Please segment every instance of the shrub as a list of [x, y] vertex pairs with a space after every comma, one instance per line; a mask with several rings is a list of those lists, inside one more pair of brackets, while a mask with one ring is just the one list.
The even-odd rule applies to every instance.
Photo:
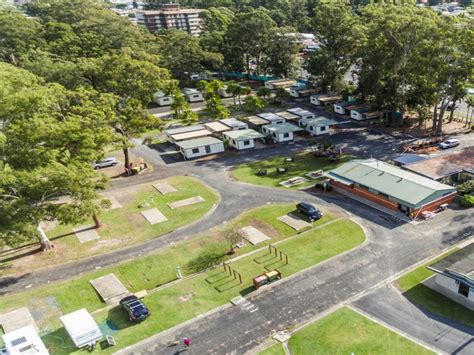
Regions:
[[462, 196], [460, 202], [461, 206], [467, 208], [474, 207], [474, 195], [470, 194], [465, 194], [467, 195]]
[[474, 192], [474, 178], [473, 180], [469, 180], [461, 184], [456, 187], [458, 192], [460, 195], [471, 194]]

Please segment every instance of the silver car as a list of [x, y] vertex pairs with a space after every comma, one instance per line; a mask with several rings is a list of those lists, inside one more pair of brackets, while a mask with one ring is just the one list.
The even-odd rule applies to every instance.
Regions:
[[442, 149], [446, 149], [458, 146], [460, 143], [460, 141], [456, 139], [449, 139], [439, 144], [439, 148]]
[[97, 170], [98, 169], [115, 166], [115, 165], [119, 164], [119, 162], [116, 158], [112, 157], [111, 157], [96, 161], [93, 164], [93, 168]]

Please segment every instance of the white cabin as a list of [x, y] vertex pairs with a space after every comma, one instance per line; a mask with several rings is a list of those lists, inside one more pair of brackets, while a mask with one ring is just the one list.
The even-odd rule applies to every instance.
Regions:
[[165, 95], [165, 93], [161, 91], [159, 91], [153, 94], [153, 100], [157, 105], [162, 106], [170, 106], [173, 102], [174, 101], [173, 97]]
[[103, 334], [95, 321], [85, 308], [79, 310], [60, 317], [60, 320], [76, 347], [80, 348], [94, 344], [103, 337]]
[[281, 123], [279, 124], [274, 124], [266, 125], [262, 127], [262, 132], [268, 137], [272, 139], [274, 143], [290, 142], [294, 140], [294, 132], [303, 131], [303, 129], [295, 125], [288, 123]]
[[337, 121], [324, 117], [318, 117], [310, 119], [300, 121], [299, 125], [304, 128], [306, 132], [310, 133], [312, 136], [328, 134], [330, 133], [330, 127], [337, 124]]
[[180, 148], [180, 153], [183, 155], [184, 159], [191, 159], [208, 155], [214, 154], [221, 153], [225, 151], [224, 144], [221, 140], [213, 137], [204, 137], [200, 138], [182, 141], [175, 144]]
[[250, 129], [246, 129], [244, 130], [235, 130], [222, 133], [227, 141], [228, 141], [229, 145], [238, 150], [250, 149], [255, 147], [255, 140], [266, 137], [261, 133], [257, 131]]
[[301, 108], [291, 108], [293, 109], [289, 109], [286, 111], [299, 117], [298, 122], [302, 121], [300, 120], [305, 120], [313, 118], [317, 117], [316, 116], [313, 112], [308, 111]]
[[295, 85], [295, 81], [291, 79], [279, 79], [275, 80], [270, 80], [265, 82], [265, 87], [266, 87], [271, 90], [281, 89], [281, 88], [285, 89], [289, 88], [294, 85]]
[[359, 120], [357, 121], [365, 120], [363, 115], [365, 112], [374, 111], [368, 106], [364, 106], [357, 108], [350, 111], [350, 115], [352, 119]]
[[342, 98], [342, 97], [338, 95], [334, 95], [322, 94], [320, 95], [312, 95], [310, 99], [311, 104], [318, 106], [325, 106], [339, 102]]
[[203, 97], [202, 93], [195, 89], [189, 88], [187, 88], [183, 90], [183, 92], [187, 101], [191, 103], [196, 102], [200, 102], [204, 101], [204, 97]]

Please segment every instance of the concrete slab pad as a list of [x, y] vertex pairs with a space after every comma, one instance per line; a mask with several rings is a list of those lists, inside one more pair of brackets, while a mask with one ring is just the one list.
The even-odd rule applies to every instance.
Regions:
[[13, 311], [0, 315], [0, 323], [2, 327], [4, 332], [7, 333], [22, 328], [26, 326], [31, 325], [38, 330], [37, 326], [34, 319], [29, 311], [26, 307], [22, 307]]
[[311, 224], [297, 216], [292, 214], [288, 214], [277, 218], [277, 219], [286, 224], [297, 231], [311, 226]]
[[309, 180], [303, 177], [297, 176], [281, 182], [279, 184], [285, 187], [290, 187], [302, 184], [309, 181]]
[[153, 208], [142, 212], [141, 213], [146, 220], [152, 225], [160, 223], [168, 220], [157, 208]]
[[73, 230], [80, 243], [83, 243], [91, 241], [100, 239], [100, 237], [96, 229], [91, 225], [84, 225], [86, 226], [76, 227], [78, 228], [73, 228]]
[[91, 284], [99, 294], [104, 301], [108, 304], [114, 304], [119, 303], [120, 299], [130, 294], [128, 290], [117, 277], [113, 274], [109, 274], [102, 277], [90, 281]]
[[109, 210], [117, 209], [118, 208], [122, 208], [122, 206], [114, 196], [112, 196], [108, 197], [109, 202], [110, 200], [111, 206], [109, 208]]
[[154, 183], [152, 186], [157, 190], [163, 195], [177, 191], [174, 187], [167, 182], [156, 182], [158, 183]]
[[259, 230], [252, 226], [248, 226], [243, 228], [242, 227], [239, 231], [239, 232], [242, 236], [244, 238], [250, 243], [253, 245], [263, 242], [267, 240], [268, 240], [272, 239]]
[[198, 197], [194, 197], [182, 200], [169, 203], [168, 202], [168, 206], [172, 209], [180, 208], [183, 207], [198, 203], [203, 202], [206, 200], [200, 196], [196, 196]]

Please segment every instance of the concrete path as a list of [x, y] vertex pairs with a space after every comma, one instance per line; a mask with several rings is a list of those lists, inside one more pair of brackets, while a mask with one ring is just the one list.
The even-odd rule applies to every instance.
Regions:
[[445, 318], [420, 308], [411, 302], [406, 298], [395, 288], [391, 284], [369, 294], [354, 302], [352, 305], [380, 321], [387, 324], [401, 332], [413, 337], [430, 346], [450, 354], [474, 354], [474, 328], [459, 323]]

